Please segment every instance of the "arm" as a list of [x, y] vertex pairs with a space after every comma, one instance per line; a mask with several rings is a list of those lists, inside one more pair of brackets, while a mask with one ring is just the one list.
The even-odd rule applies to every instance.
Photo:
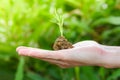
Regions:
[[102, 66], [108, 68], [113, 68], [120, 67], [120, 61], [119, 63], [120, 55], [120, 47], [114, 47], [101, 45], [93, 41], [82, 41], [84, 42], [80, 42], [73, 45], [75, 47], [71, 49], [67, 49], [55, 51], [46, 50], [34, 48], [26, 47], [18, 47], [17, 49], [17, 53], [18, 51], [19, 55], [25, 56], [29, 56], [35, 58], [41, 59], [42, 60], [47, 61], [53, 64], [55, 64], [63, 68], [67, 68], [70, 67], [87, 65], [88, 66]]

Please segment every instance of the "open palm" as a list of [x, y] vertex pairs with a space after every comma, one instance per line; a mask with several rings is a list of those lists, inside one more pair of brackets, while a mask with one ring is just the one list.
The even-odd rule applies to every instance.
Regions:
[[[120, 49], [120, 47], [114, 47], [101, 45], [94, 41], [81, 41], [83, 42], [79, 42], [73, 45], [75, 47], [71, 49], [58, 50], [58, 51], [47, 50], [34, 48], [26, 47], [18, 47], [17, 49], [17, 53], [18, 51], [19, 55], [25, 56], [29, 56], [35, 58], [36, 58], [49, 62], [53, 64], [55, 64], [63, 68], [67, 68], [70, 67], [86, 65], [91, 66], [102, 66], [110, 68], [115, 67], [120, 67], [120, 62], [115, 64], [116, 63], [113, 63], [112, 67], [110, 62], [114, 61], [116, 61], [111, 59], [115, 58], [111, 56], [112, 52], [115, 52], [112, 50], [116, 49], [118, 52]], [[118, 58], [120, 58], [119, 56]]]

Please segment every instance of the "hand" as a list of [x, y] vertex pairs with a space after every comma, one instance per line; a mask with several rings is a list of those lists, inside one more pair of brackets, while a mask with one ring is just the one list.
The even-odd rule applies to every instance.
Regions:
[[66, 68], [78, 66], [102, 66], [108, 68], [113, 68], [120, 67], [120, 47], [111, 46], [107, 46], [96, 43], [98, 42], [92, 41], [81, 41], [83, 42], [79, 42], [73, 45], [74, 47], [75, 48], [60, 50], [56, 51], [48, 50], [39, 49], [35, 48], [25, 47], [18, 47], [17, 49], [17, 53], [18, 51], [19, 55], [25, 56], [29, 56], [35, 58], [41, 59], [42, 60], [47, 61], [53, 64], [55, 64], [61, 67], [62, 68]]

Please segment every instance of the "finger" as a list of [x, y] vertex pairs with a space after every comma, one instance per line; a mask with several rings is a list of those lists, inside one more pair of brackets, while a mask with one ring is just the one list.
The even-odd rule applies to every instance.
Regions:
[[69, 66], [57, 64], [57, 66], [58, 66], [62, 68], [68, 68], [72, 66]]
[[51, 59], [43, 59], [41, 60], [46, 61], [53, 64], [57, 65], [62, 68], [72, 67], [77, 66], [81, 66], [86, 64], [84, 63], [82, 63], [74, 61], [64, 61]]
[[43, 59], [41, 60], [46, 61], [52, 64], [54, 64], [62, 68], [67, 68], [71, 66], [72, 65], [65, 62], [53, 60], [47, 59]]
[[41, 60], [46, 61], [53, 64], [60, 65], [68, 66], [69, 64], [65, 62], [61, 61], [54, 60], [50, 59], [43, 59]]
[[53, 51], [40, 49], [28, 47], [19, 47], [15, 50], [20, 54], [18, 55], [27, 56], [28, 56], [41, 59], [52, 59], [59, 60], [64, 59], [65, 56], [63, 55], [58, 51]]

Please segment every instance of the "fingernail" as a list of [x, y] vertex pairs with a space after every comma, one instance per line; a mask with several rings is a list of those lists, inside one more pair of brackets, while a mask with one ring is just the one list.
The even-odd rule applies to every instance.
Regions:
[[19, 50], [18, 49], [18, 54], [23, 56], [26, 55], [27, 51], [27, 50], [22, 48], [18, 48]]
[[24, 46], [20, 46], [16, 48], [16, 50], [18, 53], [20, 49], [24, 49], [25, 47]]
[[26, 48], [24, 46], [20, 46], [16, 48], [16, 52], [17, 51], [19, 55], [23, 55], [26, 51], [24, 49]]

